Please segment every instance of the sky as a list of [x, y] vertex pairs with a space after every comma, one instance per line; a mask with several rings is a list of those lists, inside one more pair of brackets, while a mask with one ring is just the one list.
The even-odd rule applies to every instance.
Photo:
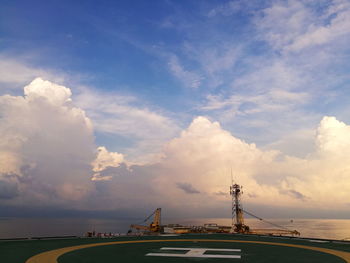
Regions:
[[1, 216], [89, 216], [142, 217], [160, 206], [168, 217], [231, 217], [229, 189], [231, 178], [244, 187], [243, 206], [249, 211], [268, 218], [350, 218], [350, 2], [346, 0], [291, 1], [196, 1], [192, 0], [116, 1], [34, 1], [0, 0], [0, 200]]

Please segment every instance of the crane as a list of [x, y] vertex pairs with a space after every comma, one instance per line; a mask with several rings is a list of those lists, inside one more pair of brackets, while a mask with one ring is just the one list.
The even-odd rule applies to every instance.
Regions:
[[155, 232], [153, 233], [160, 232], [161, 230], [161, 208], [157, 208], [153, 213], [144, 220], [142, 221], [144, 222], [148, 221], [153, 215], [154, 217], [154, 218], [150, 225], [148, 226], [138, 224], [134, 224], [130, 225], [130, 228], [150, 232]]

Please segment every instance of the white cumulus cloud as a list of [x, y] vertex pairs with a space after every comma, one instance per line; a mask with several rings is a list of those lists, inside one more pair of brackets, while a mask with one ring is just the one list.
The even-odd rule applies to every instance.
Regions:
[[209, 211], [229, 209], [228, 187], [231, 181], [231, 168], [235, 181], [243, 185], [245, 189], [244, 202], [246, 206], [279, 206], [285, 209], [306, 209], [315, 214], [320, 211], [347, 211], [350, 188], [350, 166], [349, 162], [350, 126], [334, 117], [324, 117], [314, 132], [315, 151], [302, 158], [293, 157], [276, 150], [264, 150], [233, 135], [218, 123], [205, 117], [196, 117], [189, 126], [176, 137], [169, 140], [159, 153], [162, 157], [157, 163], [125, 166], [124, 154], [108, 151], [106, 147], [99, 147], [96, 153], [92, 123], [83, 110], [74, 106], [69, 89], [37, 78], [25, 88], [25, 97], [4, 95], [0, 97], [0, 134], [2, 138], [0, 142], [0, 202], [8, 204], [40, 204], [44, 205], [63, 204], [79, 207], [91, 207], [115, 209], [135, 207], [165, 207], [170, 211], [189, 212], [205, 214]]
[[98, 147], [97, 151], [98, 151], [96, 159], [92, 162], [93, 171], [95, 172], [92, 179], [94, 181], [105, 180], [109, 180], [113, 177], [109, 176], [102, 176], [100, 172], [104, 170], [109, 167], [117, 167], [124, 161], [124, 157], [122, 154], [114, 152], [109, 152], [105, 147], [101, 146], [102, 147]]
[[33, 202], [37, 200], [44, 203], [59, 202], [66, 199], [71, 200], [79, 200], [85, 197], [94, 187], [90, 180], [91, 174], [90, 164], [95, 157], [95, 150], [93, 130], [91, 122], [86, 116], [84, 111], [71, 105], [71, 92], [68, 88], [37, 78], [24, 88], [24, 97], [6, 95], [0, 96], [0, 135], [2, 139], [0, 145], [0, 162], [1, 184], [15, 184], [17, 193], [22, 198], [26, 197], [25, 202]]
[[49, 81], [42, 80], [41, 78], [37, 78], [28, 85], [24, 87], [24, 93], [27, 100], [38, 100], [42, 99], [46, 100], [55, 105], [62, 105], [72, 100], [70, 98], [72, 94], [69, 88], [55, 84]]
[[[304, 158], [291, 157], [278, 151], [264, 151], [252, 143], [248, 143], [236, 137], [221, 127], [219, 123], [211, 121], [204, 117], [196, 117], [189, 127], [182, 132], [180, 136], [168, 142], [162, 153], [164, 157], [159, 163], [151, 165], [134, 166], [125, 174], [117, 167], [115, 173], [121, 174], [108, 182], [102, 182], [109, 190], [111, 200], [116, 200], [116, 208], [130, 204], [137, 206], [144, 204], [165, 207], [171, 211], [198, 213], [204, 214], [217, 209], [229, 212], [230, 198], [228, 194], [228, 187], [231, 181], [230, 175], [232, 170], [234, 180], [244, 186], [244, 196], [243, 201], [246, 206], [273, 207], [293, 211], [297, 214], [300, 209], [309, 209], [309, 215], [316, 215], [321, 212], [330, 213], [337, 211], [346, 211], [349, 197], [350, 183], [348, 173], [350, 169], [347, 155], [334, 155], [337, 151], [342, 152], [342, 147], [350, 142], [350, 133], [346, 132], [350, 126], [343, 123], [332, 117], [325, 117], [315, 131], [314, 141], [318, 146], [314, 153]], [[333, 145], [331, 151], [324, 147], [324, 143]], [[119, 190], [112, 193], [112, 189]], [[133, 189], [129, 193], [126, 189]]]

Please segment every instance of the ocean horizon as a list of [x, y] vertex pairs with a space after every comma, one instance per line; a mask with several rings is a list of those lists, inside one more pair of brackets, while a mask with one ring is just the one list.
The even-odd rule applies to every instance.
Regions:
[[[128, 219], [110, 219], [78, 218], [26, 218], [0, 217], [0, 239], [15, 238], [45, 237], [54, 236], [84, 236], [86, 232], [94, 230], [101, 233], [125, 234], [129, 229], [130, 224], [139, 223]], [[296, 230], [300, 232], [300, 237], [343, 240], [350, 240], [350, 220], [346, 219], [267, 219], [269, 222], [291, 230]], [[215, 223], [219, 225], [231, 225], [231, 219], [227, 218], [200, 218], [176, 219], [164, 218], [162, 223], [167, 224], [198, 225], [202, 225], [206, 223]], [[251, 229], [266, 228], [277, 228], [266, 223], [252, 218], [248, 218], [244, 221]]]

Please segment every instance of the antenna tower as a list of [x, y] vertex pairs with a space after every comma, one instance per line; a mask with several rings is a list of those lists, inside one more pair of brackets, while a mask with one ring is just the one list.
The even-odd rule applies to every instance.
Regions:
[[232, 181], [232, 183], [230, 187], [230, 194], [232, 197], [232, 231], [235, 232], [241, 233], [245, 233], [249, 232], [249, 227], [244, 224], [243, 210], [242, 207], [240, 200], [242, 194], [243, 194], [242, 187]]

